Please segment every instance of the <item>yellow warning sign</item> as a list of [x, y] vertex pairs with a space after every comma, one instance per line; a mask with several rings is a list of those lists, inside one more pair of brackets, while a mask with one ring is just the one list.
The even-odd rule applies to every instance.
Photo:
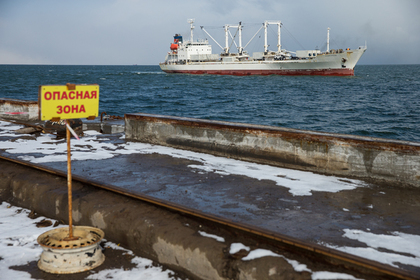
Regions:
[[97, 117], [99, 109], [99, 85], [95, 84], [89, 85], [80, 85], [69, 84], [65, 85], [43, 85], [39, 87], [39, 117], [41, 120], [87, 118]]

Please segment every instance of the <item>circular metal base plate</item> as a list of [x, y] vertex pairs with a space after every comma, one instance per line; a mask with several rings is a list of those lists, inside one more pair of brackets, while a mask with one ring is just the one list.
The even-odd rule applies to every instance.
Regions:
[[40, 259], [38, 263], [38, 267], [45, 272], [57, 274], [71, 274], [86, 271], [97, 267], [103, 263], [105, 258], [99, 245], [99, 242], [103, 239], [104, 235], [103, 231], [99, 229], [91, 227], [78, 226], [73, 228], [73, 236], [76, 237], [68, 241], [69, 233], [68, 227], [51, 230], [40, 235], [37, 240], [43, 249]]

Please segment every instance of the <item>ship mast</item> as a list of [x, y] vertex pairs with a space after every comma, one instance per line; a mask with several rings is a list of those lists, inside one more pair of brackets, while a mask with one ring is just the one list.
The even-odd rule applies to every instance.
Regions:
[[238, 53], [241, 54], [242, 54], [243, 50], [242, 43], [242, 26], [240, 21], [238, 26], [239, 34], [239, 40]]
[[225, 46], [224, 50], [225, 54], [228, 54], [229, 53], [228, 38], [228, 33], [229, 25], [226, 24], [224, 27], [225, 33]]
[[191, 30], [190, 37], [190, 41], [192, 44], [193, 40], [193, 31], [195, 27], [194, 28], [193, 24], [195, 20], [196, 19], [189, 19], [188, 22], [190, 25]]
[[[226, 24], [224, 27], [225, 35], [225, 46], [224, 50], [225, 54], [228, 54], [229, 52], [229, 35], [228, 37], [229, 32], [229, 28], [237, 28], [238, 30], [239, 37], [238, 40], [239, 41], [238, 44], [237, 49], [238, 47], [238, 53], [241, 54], [243, 53], [242, 40], [242, 26], [240, 21], [238, 25], [230, 25]], [[233, 41], [235, 44], [235, 45], [237, 44]], [[231, 39], [234, 40], [234, 38]]]
[[281, 51], [281, 21], [276, 21], [268, 22], [270, 21], [265, 21], [263, 25], [264, 27], [264, 52], [267, 53], [268, 51], [267, 28], [269, 24], [277, 24], [278, 28], [278, 39], [277, 48], [278, 48], [277, 52], [280, 53]]
[[330, 29], [328, 26], [327, 33], [327, 52], [329, 52], [329, 46], [330, 48], [329, 43], [329, 33]]
[[266, 20], [263, 25], [264, 25], [264, 53], [267, 53], [268, 49], [267, 36], [267, 29], [268, 23]]

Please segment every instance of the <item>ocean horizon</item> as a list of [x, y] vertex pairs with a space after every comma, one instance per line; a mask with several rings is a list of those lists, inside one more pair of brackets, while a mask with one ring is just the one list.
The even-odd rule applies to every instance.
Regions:
[[420, 64], [356, 65], [354, 76], [339, 77], [323, 76], [243, 76], [168, 74], [161, 71], [158, 65], [79, 65], [3, 64], [0, 68], [2, 74], [0, 78], [0, 98], [12, 98], [26, 100], [38, 100], [38, 85], [75, 83], [80, 84], [100, 84], [100, 99], [99, 110], [108, 114], [122, 116], [126, 113], [145, 113], [276, 126], [297, 129], [348, 134], [420, 142], [420, 80]]

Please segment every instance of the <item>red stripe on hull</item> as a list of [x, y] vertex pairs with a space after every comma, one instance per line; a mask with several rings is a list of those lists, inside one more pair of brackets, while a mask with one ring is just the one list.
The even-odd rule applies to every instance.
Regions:
[[304, 70], [163, 70], [164, 72], [169, 73], [175, 73], [198, 74], [225, 75], [245, 76], [250, 75], [287, 75], [291, 76], [306, 75], [334, 76], [354, 76], [354, 70], [352, 69], [308, 69]]

